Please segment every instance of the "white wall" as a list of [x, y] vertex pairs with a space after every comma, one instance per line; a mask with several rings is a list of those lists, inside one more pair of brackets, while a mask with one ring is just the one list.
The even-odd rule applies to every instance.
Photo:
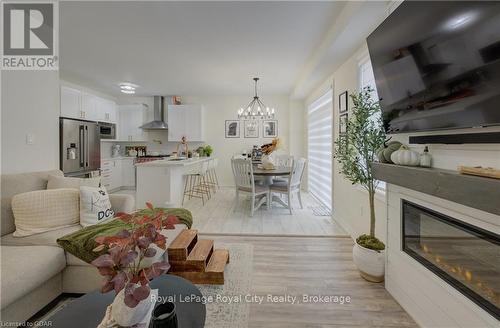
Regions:
[[[60, 110], [59, 81], [59, 73], [55, 71], [2, 71], [1, 84], [2, 105], [1, 114], [1, 137], [2, 174], [51, 170], [59, 168], [59, 114]], [[35, 143], [28, 145], [26, 141], [27, 134], [33, 134]]]
[[[300, 100], [294, 100], [290, 99], [288, 111], [289, 115], [289, 134], [288, 138], [289, 142], [289, 153], [296, 158], [300, 158], [302, 157], [307, 158], [306, 145], [307, 147], [307, 113], [304, 101]], [[307, 174], [304, 174], [301, 189], [307, 190], [307, 182], [308, 184]]]
[[[271, 142], [272, 138], [244, 138], [243, 128], [240, 132], [240, 138], [225, 138], [225, 120], [233, 120], [237, 119], [237, 110], [241, 107], [246, 105], [250, 100], [250, 95], [246, 96], [182, 96], [182, 102], [186, 104], [203, 104], [205, 107], [205, 120], [204, 124], [205, 128], [206, 143], [211, 145], [214, 149], [214, 156], [219, 157], [219, 165], [218, 172], [219, 180], [222, 185], [230, 186], [234, 185], [230, 163], [230, 158], [236, 154], [241, 154], [243, 150], [250, 150], [253, 145], [260, 145]], [[277, 95], [271, 96], [263, 95], [262, 99], [268, 106], [276, 108], [276, 118], [278, 121], [278, 136], [281, 141], [281, 148], [278, 152], [289, 153], [290, 145], [289, 115], [290, 107], [288, 96], [284, 95]], [[262, 131], [258, 134], [262, 137]]]

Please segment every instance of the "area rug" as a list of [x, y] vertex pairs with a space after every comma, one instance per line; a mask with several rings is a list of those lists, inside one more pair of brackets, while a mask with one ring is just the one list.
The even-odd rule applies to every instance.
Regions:
[[[249, 303], [244, 301], [245, 295], [250, 294], [251, 290], [253, 271], [253, 245], [249, 244], [227, 244], [217, 243], [217, 248], [224, 248], [229, 250], [230, 256], [230, 263], [226, 266], [225, 273], [225, 285], [197, 285], [203, 295], [208, 299], [213, 299], [206, 304], [206, 319], [205, 328], [243, 328], [248, 327], [249, 307]], [[243, 302], [235, 302], [239, 297], [243, 297]]]
[[[230, 256], [230, 263], [226, 265], [225, 274], [225, 285], [197, 285], [203, 295], [208, 298], [210, 296], [214, 301], [206, 304], [206, 319], [205, 328], [243, 328], [248, 327], [249, 305], [244, 299], [245, 295], [250, 294], [253, 274], [253, 245], [249, 244], [230, 244], [216, 243], [217, 248], [224, 248], [229, 250]], [[67, 296], [60, 299], [55, 302], [50, 309], [40, 312], [29, 321], [43, 321], [50, 320], [51, 317], [71, 303], [76, 297]], [[234, 298], [239, 296], [243, 297], [243, 302], [235, 303]]]

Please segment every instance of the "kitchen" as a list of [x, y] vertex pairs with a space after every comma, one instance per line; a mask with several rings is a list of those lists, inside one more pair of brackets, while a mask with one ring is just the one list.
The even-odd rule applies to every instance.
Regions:
[[[194, 162], [187, 158], [203, 156], [204, 134], [202, 122], [204, 111], [203, 105], [193, 105], [179, 104], [178, 98], [170, 97], [134, 97], [132, 102], [128, 98], [120, 104], [116, 99], [79, 85], [64, 81], [61, 85], [61, 102], [60, 125], [61, 168], [67, 176], [92, 176], [101, 175], [101, 183], [109, 192], [119, 192], [125, 190], [135, 191], [137, 186], [137, 166], [154, 161], [166, 162], [175, 159], [176, 164]], [[176, 154], [183, 136], [187, 137], [189, 150], [187, 154]], [[138, 193], [137, 199], [151, 199], [150, 195], [140, 196], [144, 190], [153, 190], [149, 187]]]

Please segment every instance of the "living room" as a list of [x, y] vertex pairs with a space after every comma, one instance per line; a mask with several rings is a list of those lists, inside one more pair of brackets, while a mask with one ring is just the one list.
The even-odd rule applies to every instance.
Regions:
[[[500, 3], [465, 1], [421, 2], [403, 1], [239, 2], [44, 1], [48, 6], [2, 1], [4, 23], [1, 81], [2, 106], [1, 317], [2, 326], [41, 325], [87, 327], [135, 326], [172, 327], [497, 327], [499, 318], [500, 173], [500, 118], [495, 106], [500, 83], [498, 47]], [[39, 42], [46, 44], [48, 27], [52, 36], [51, 52], [19, 52]], [[29, 19], [31, 32], [15, 34]], [[39, 59], [34, 66], [26, 65], [29, 58]]]

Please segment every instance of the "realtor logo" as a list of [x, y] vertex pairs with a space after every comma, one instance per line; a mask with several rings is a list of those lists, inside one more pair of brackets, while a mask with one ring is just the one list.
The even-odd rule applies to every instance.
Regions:
[[57, 3], [53, 2], [39, 2], [35, 3], [19, 2], [6, 2], [2, 3], [3, 33], [2, 56], [2, 69], [21, 70], [51, 70], [58, 69], [57, 44], [56, 40], [57, 22]]

